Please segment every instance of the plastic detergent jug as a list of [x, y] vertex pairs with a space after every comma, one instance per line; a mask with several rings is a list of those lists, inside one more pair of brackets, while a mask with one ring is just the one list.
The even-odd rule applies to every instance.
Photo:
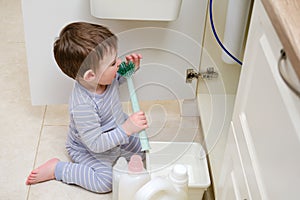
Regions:
[[127, 161], [124, 157], [120, 157], [117, 161], [113, 168], [113, 180], [112, 199], [114, 200], [118, 200], [119, 188], [119, 184], [120, 176], [127, 173], [128, 169], [128, 165]]
[[176, 164], [173, 168], [169, 174], [168, 178], [158, 177], [154, 178], [149, 182], [144, 185], [136, 194], [134, 198], [134, 200], [187, 200], [188, 198], [188, 177], [187, 170], [185, 166], [180, 164]]
[[119, 185], [119, 192], [118, 199], [121, 200], [132, 200], [137, 191], [146, 183], [151, 180], [150, 179], [150, 175], [145, 169], [143, 165], [142, 158], [141, 156], [137, 155], [133, 155], [130, 160], [128, 164], [128, 173], [120, 176]]

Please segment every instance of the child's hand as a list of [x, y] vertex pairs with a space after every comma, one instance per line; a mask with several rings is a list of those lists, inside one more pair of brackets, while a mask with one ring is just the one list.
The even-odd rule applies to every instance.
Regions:
[[137, 133], [144, 129], [148, 128], [148, 126], [145, 114], [141, 111], [134, 113], [125, 121], [125, 122], [122, 126], [122, 127], [128, 136], [132, 135], [133, 133]]
[[142, 55], [140, 54], [136, 54], [134, 53], [126, 56], [126, 61], [128, 62], [130, 61], [134, 63], [135, 65], [135, 71], [139, 69], [140, 65], [140, 60], [142, 59]]

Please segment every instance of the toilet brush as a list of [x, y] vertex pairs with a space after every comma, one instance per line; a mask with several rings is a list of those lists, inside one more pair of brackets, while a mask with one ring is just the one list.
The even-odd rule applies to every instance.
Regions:
[[[132, 76], [135, 71], [135, 66], [133, 62], [129, 61], [128, 63], [124, 62], [121, 63], [119, 67], [118, 73], [122, 76], [126, 78], [127, 80], [128, 87], [129, 93], [131, 100], [132, 108], [133, 112], [137, 112], [140, 111], [139, 103], [136, 95], [134, 86], [132, 78]], [[139, 137], [142, 149], [142, 151], [147, 151], [151, 148], [150, 147], [147, 135], [145, 131], [146, 130], [143, 130], [139, 132]]]

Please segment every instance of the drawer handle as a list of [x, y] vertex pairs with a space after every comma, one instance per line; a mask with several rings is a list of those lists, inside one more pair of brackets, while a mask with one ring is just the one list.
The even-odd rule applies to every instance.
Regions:
[[283, 67], [282, 62], [286, 60], [287, 58], [285, 51], [282, 49], [281, 48], [280, 54], [281, 54], [280, 58], [278, 62], [278, 67], [279, 73], [281, 77], [288, 87], [299, 97], [300, 97], [300, 88], [296, 86], [297, 85], [293, 83], [283, 72], [284, 65]]

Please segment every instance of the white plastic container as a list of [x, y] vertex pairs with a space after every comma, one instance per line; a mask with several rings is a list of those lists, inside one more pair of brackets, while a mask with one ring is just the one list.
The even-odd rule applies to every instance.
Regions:
[[120, 157], [117, 161], [113, 168], [113, 181], [112, 198], [114, 200], [118, 200], [119, 190], [119, 182], [121, 175], [127, 174], [128, 170], [128, 165], [127, 161], [124, 157]]
[[177, 19], [181, 6], [182, 0], [90, 0], [90, 4], [91, 14], [95, 17], [103, 19], [108, 19], [129, 20], [140, 20], [163, 21], [172, 21]]
[[129, 200], [133, 199], [137, 191], [145, 184], [149, 181], [150, 181], [150, 174], [145, 170], [141, 156], [137, 155], [133, 155], [130, 160], [128, 166], [128, 173], [120, 176], [119, 185], [119, 192], [118, 199], [121, 200]]
[[151, 150], [150, 148], [149, 159], [150, 167], [147, 168], [151, 174], [151, 178], [158, 177], [165, 177], [169, 174], [171, 169], [174, 164], [182, 164], [187, 168], [189, 180], [188, 181], [188, 200], [195, 200], [202, 199], [203, 194], [206, 189], [210, 186], [210, 180], [207, 162], [206, 157], [206, 153], [203, 149], [200, 143], [173, 142], [150, 142]]
[[150, 181], [143, 186], [136, 194], [134, 200], [142, 200], [140, 199], [147, 200], [187, 200], [188, 198], [188, 176], [186, 167], [184, 165], [176, 164], [170, 172], [168, 178], [159, 177], [155, 177]]

